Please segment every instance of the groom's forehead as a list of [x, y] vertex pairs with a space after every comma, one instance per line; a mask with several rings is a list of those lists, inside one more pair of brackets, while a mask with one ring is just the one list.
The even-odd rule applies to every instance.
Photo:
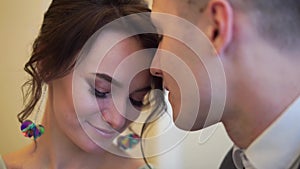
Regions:
[[173, 7], [177, 5], [184, 4], [186, 4], [188, 0], [153, 0], [152, 7], [168, 8]]
[[[195, 9], [201, 9], [205, 7], [208, 4], [209, 0], [153, 0], [152, 3], [152, 9], [154, 9], [154, 11], [160, 11], [160, 12], [168, 10], [178, 10], [187, 12], [191, 11], [190, 8]], [[200, 11], [202, 10], [198, 10], [196, 11]]]

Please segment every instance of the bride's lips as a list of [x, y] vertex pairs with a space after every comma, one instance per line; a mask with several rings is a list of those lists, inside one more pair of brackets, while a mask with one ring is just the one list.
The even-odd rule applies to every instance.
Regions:
[[88, 124], [98, 132], [96, 133], [98, 133], [102, 136], [106, 138], [113, 138], [117, 133], [114, 131], [109, 130], [100, 128], [95, 126], [89, 122], [87, 121]]

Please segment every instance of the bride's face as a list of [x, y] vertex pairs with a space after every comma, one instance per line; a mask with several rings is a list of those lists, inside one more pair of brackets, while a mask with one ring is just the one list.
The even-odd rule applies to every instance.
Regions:
[[151, 77], [149, 69], [153, 55], [149, 52], [142, 52], [143, 54], [136, 53], [143, 49], [138, 39], [131, 37], [121, 41], [107, 50], [103, 50], [106, 42], [111, 37], [119, 33], [107, 31], [101, 34], [92, 46], [87, 54], [75, 67], [74, 71], [68, 75], [52, 82], [53, 86], [53, 109], [59, 127], [68, 138], [78, 146], [86, 151], [100, 151], [107, 148], [111, 145], [113, 139], [129, 125], [134, 120], [139, 116], [141, 110], [144, 105], [143, 101], [145, 96], [150, 90]]

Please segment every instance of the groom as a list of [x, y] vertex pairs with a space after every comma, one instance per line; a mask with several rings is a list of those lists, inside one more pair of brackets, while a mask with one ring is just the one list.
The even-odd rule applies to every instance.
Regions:
[[[162, 40], [158, 51], [152, 63], [151, 74], [164, 78], [164, 86], [169, 92], [169, 99], [173, 110], [175, 124], [180, 128], [187, 130], [199, 130], [209, 125], [219, 122], [223, 123], [229, 136], [234, 144], [232, 150], [228, 153], [220, 167], [224, 169], [241, 168], [252, 169], [299, 169], [300, 157], [300, 43], [300, 0], [243, 0], [153, 0], [153, 12], [165, 13], [178, 16], [190, 22], [204, 33], [218, 54], [217, 59], [221, 60], [226, 78], [226, 85], [220, 86], [226, 88], [226, 100], [221, 118], [213, 118], [208, 123], [204, 121], [211, 114], [207, 113], [210, 108], [212, 96], [219, 97], [218, 93], [212, 94], [209, 81], [212, 77], [206, 71], [206, 66], [187, 45], [169, 36], [164, 36]], [[200, 104], [185, 96], [185, 91], [193, 96], [194, 92], [182, 87], [182, 83], [186, 77], [182, 73], [171, 72], [182, 69], [171, 62], [174, 55], [190, 68], [192, 74], [196, 82], [185, 80], [191, 83], [195, 83], [198, 87], [197, 94], [201, 96], [200, 106], [195, 116], [192, 111], [180, 111], [185, 108], [184, 104]], [[193, 34], [189, 40], [192, 41], [198, 39], [197, 35]], [[190, 28], [185, 26], [183, 30], [188, 36]], [[181, 25], [173, 26], [172, 29], [176, 29]], [[162, 32], [166, 31], [164, 27], [160, 27]], [[204, 44], [198, 44], [200, 49]], [[213, 60], [217, 58], [205, 58]]]

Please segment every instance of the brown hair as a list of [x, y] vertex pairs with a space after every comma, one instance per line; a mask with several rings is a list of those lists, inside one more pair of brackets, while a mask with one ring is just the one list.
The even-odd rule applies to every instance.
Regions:
[[272, 44], [279, 48], [284, 49], [290, 49], [290, 47], [294, 48], [299, 46], [300, 26], [300, 1], [298, 0], [245, 0], [228, 0], [236, 10], [247, 14], [260, 35], [267, 40]]
[[[300, 42], [300, 28], [300, 0], [237, 0], [227, 0], [231, 5], [236, 12], [240, 12], [245, 14], [249, 16], [249, 20], [257, 31], [261, 37], [262, 37], [272, 44], [281, 49], [288, 49], [298, 47]], [[198, 5], [199, 11], [202, 12], [206, 8], [208, 3], [211, 0], [186, 0], [187, 3], [192, 6]]]
[[[24, 69], [31, 77], [23, 86], [25, 107], [18, 115], [18, 119], [21, 123], [30, 116], [41, 97], [43, 85], [50, 81], [67, 75], [73, 68], [77, 59], [77, 54], [81, 49], [89, 38], [99, 29], [108, 23], [123, 16], [144, 12], [150, 12], [146, 3], [142, 0], [53, 0], [48, 10], [44, 15], [44, 19], [38, 36], [34, 42], [32, 54]], [[161, 38], [156, 34], [149, 34], [136, 35], [139, 40], [142, 44], [144, 48], [156, 48]], [[140, 21], [134, 21], [132, 27], [146, 26], [143, 24], [145, 24], [155, 30], [155, 28], [152, 24], [149, 15], [148, 16], [140, 18]], [[155, 88], [161, 88], [162, 83], [160, 78], [155, 78]]]

